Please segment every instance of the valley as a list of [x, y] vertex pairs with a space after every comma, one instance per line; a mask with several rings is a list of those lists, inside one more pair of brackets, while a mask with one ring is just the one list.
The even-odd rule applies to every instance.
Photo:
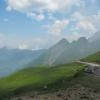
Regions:
[[[100, 33], [98, 30], [98, 32], [94, 34], [95, 39], [91, 38], [87, 39], [85, 37], [81, 37], [77, 40], [76, 41], [68, 42], [68, 40], [64, 38], [59, 41], [47, 49], [33, 50], [28, 50], [12, 49], [4, 48], [0, 48], [0, 77], [4, 77], [20, 70], [25, 68], [38, 66], [39, 65], [46, 65], [50, 67], [51, 66], [55, 66], [63, 64], [72, 63], [70, 62], [76, 61], [80, 59], [84, 58], [97, 52], [100, 51], [100, 46], [99, 44], [100, 38], [98, 34]], [[99, 55], [98, 53], [96, 57], [100, 56]], [[97, 38], [95, 37], [98, 36]]]
[[[32, 68], [27, 68], [23, 70], [5, 78], [2, 78], [0, 81], [0, 88], [1, 100], [5, 98], [8, 100], [38, 100], [42, 98], [44, 100], [52, 100], [54, 97], [54, 100], [99, 100], [100, 98], [100, 76], [96, 75], [93, 73], [89, 73], [84, 70], [89, 66], [87, 63], [83, 63], [77, 62], [78, 63], [73, 63], [69, 64], [61, 65], [53, 67], [40, 66]], [[97, 53], [93, 55], [97, 55], [99, 53]], [[84, 58], [84, 60], [86, 59], [88, 58]], [[91, 56], [87, 57], [90, 58]], [[94, 59], [93, 57], [92, 59]], [[98, 59], [97, 57], [96, 59]], [[90, 62], [89, 64], [91, 64]]]
[[[98, 44], [97, 44], [100, 38], [100, 37], [93, 39], [93, 41], [89, 41], [93, 38], [87, 39], [83, 37], [82, 37], [77, 40], [70, 43], [65, 39], [63, 39], [59, 41], [55, 44], [49, 48], [44, 50], [37, 50], [33, 51], [29, 50], [23, 50], [13, 49], [1, 48], [0, 51], [1, 59], [0, 57], [0, 78], [1, 76], [0, 83], [0, 100], [8, 99], [9, 100], [26, 100], [28, 96], [28, 100], [37, 100], [41, 98], [49, 98], [45, 100], [52, 100], [52, 98], [55, 98], [55, 100], [67, 100], [65, 99], [72, 100], [81, 100], [80, 98], [84, 99], [85, 100], [90, 100], [96, 98], [98, 98], [98, 96], [100, 92], [100, 84], [99, 86], [100, 80], [100, 68], [96, 68], [100, 66], [100, 51], [100, 45]], [[57, 96], [57, 93], [58, 95], [60, 90], [60, 95], [62, 95], [61, 97]], [[33, 95], [35, 93], [39, 93], [35, 95], [31, 97], [32, 93]], [[6, 63], [3, 62], [6, 61]], [[54, 94], [51, 93], [53, 92]], [[97, 100], [99, 99], [94, 99]]]
[[0, 0], [0, 100], [100, 100], [100, 0]]

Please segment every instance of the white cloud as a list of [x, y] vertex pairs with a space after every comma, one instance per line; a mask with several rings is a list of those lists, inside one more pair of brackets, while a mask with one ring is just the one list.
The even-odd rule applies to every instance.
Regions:
[[9, 9], [13, 9], [19, 11], [26, 11], [24, 10], [29, 11], [41, 11], [45, 10], [49, 11], [53, 11], [61, 9], [65, 9], [69, 7], [69, 6], [76, 5], [78, 6], [80, 4], [80, 0], [8, 0], [8, 7]]
[[49, 47], [50, 44], [48, 43], [50, 43], [47, 36], [46, 38], [44, 37], [27, 37], [26, 39], [20, 38], [19, 39], [20, 35], [19, 37], [14, 36], [16, 37], [12, 37], [8, 35], [4, 35], [3, 33], [0, 33], [0, 48], [6, 47], [12, 49], [16, 48], [21, 49], [27, 49], [34, 50], [38, 49], [45, 48]]
[[[43, 39], [44, 43], [46, 43], [46, 45], [44, 46], [49, 47], [52, 46], [55, 43], [66, 36], [64, 34], [65, 29], [68, 27], [69, 24], [69, 20], [68, 19], [62, 19], [62, 20], [53, 20], [53, 23], [49, 25], [45, 25], [42, 27], [49, 32], [48, 33], [47, 35], [46, 38]], [[45, 41], [47, 41], [45, 42]], [[46, 40], [47, 39], [47, 40]]]
[[91, 16], [93, 17], [90, 18], [93, 23], [97, 28], [97, 31], [99, 29], [100, 31], [100, 11], [98, 11], [98, 13]]
[[24, 40], [19, 40], [19, 42], [17, 42], [17, 48], [22, 49], [29, 49], [34, 50], [46, 48], [49, 46], [47, 46], [48, 42], [48, 38], [43, 39], [45, 38], [43, 37], [36, 37], [32, 38], [28, 38]]
[[37, 20], [44, 20], [45, 16], [42, 14], [40, 14], [37, 16]]
[[81, 34], [86, 37], [90, 37], [91, 36], [97, 31], [100, 29], [99, 24], [100, 17], [99, 13], [91, 15], [87, 15], [89, 16], [83, 14], [79, 12], [75, 12], [72, 16], [71, 21], [74, 21], [75, 23], [75, 27], [74, 25], [73, 31], [76, 30], [80, 32], [80, 34]]
[[57, 37], [61, 36], [62, 32], [65, 28], [67, 28], [68, 23], [69, 25], [69, 20], [65, 19], [61, 20], [57, 20], [53, 23], [54, 24], [49, 27], [49, 32], [53, 37]]
[[77, 40], [81, 37], [83, 36], [79, 33], [74, 31], [75, 32], [73, 32], [70, 34], [66, 34], [65, 38], [69, 41], [71, 42], [75, 40]]
[[11, 11], [12, 9], [20, 11], [28, 10], [26, 9], [29, 8], [31, 6], [31, 2], [28, 2], [33, 0], [8, 0], [8, 5], [7, 10]]
[[48, 19], [53, 21], [57, 19], [53, 16], [53, 14], [52, 13], [48, 13]]
[[[44, 18], [43, 14], [45, 13], [43, 12], [48, 12], [48, 13], [57, 11], [60, 12], [61, 12], [72, 7], [73, 6], [80, 6], [82, 4], [81, 0], [7, 0], [7, 4], [8, 4], [7, 8], [6, 8], [8, 11], [15, 10], [19, 12], [26, 13], [26, 14], [29, 13], [27, 14], [31, 13], [35, 13], [38, 18], [39, 20], [40, 18], [40, 20]], [[39, 13], [40, 15], [37, 14]]]
[[36, 19], [37, 21], [41, 21], [45, 19], [45, 17], [41, 12], [41, 14], [29, 13], [28, 12], [27, 16], [33, 19]]
[[23, 43], [24, 44], [20, 44], [18, 48], [23, 50], [24, 49], [28, 49], [28, 45]]
[[[42, 38], [44, 37], [39, 38], [35, 38], [28, 40], [25, 41], [27, 42], [20, 41], [16, 43], [17, 46], [15, 47], [22, 48], [32, 48], [32, 49], [44, 47], [48, 44], [48, 41], [52, 41], [53, 40], [49, 38], [53, 38], [55, 40], [64, 37], [69, 38], [67, 39], [71, 41], [76, 39], [82, 36], [86, 36], [87, 37], [89, 36], [99, 29], [100, 29], [100, 23], [99, 25], [100, 17], [100, 12], [99, 10], [98, 14], [88, 16], [83, 14], [84, 13], [80, 13], [82, 11], [81, 10], [76, 11], [72, 16], [70, 20], [75, 22], [75, 26], [73, 23], [73, 27], [72, 29], [68, 29], [68, 31], [72, 32], [71, 34], [67, 34], [66, 37], [63, 33], [63, 30], [68, 27], [66, 26], [69, 25], [69, 20], [67, 19], [57, 20], [53, 15], [54, 12], [66, 12], [71, 8], [74, 6], [76, 6], [80, 8], [81, 9], [83, 5], [84, 5], [83, 0], [7, 0], [7, 3], [8, 5], [6, 9], [9, 11], [15, 10], [16, 11], [21, 12], [19, 13], [24, 13], [29, 17], [33, 19], [36, 19], [37, 21], [41, 21], [45, 19], [45, 17], [55, 22], [53, 24], [44, 26], [47, 27], [47, 28], [49, 32], [49, 36], [48, 34], [47, 39]], [[14, 45], [9, 45], [12, 47], [14, 47]], [[91, 0], [94, 1], [96, 0]], [[80, 12], [79, 12], [77, 11], [81, 11]], [[46, 14], [47, 16], [45, 16]]]
[[96, 29], [93, 23], [90, 21], [86, 19], [83, 20], [81, 20], [78, 24], [77, 22], [77, 27], [79, 27], [79, 28], [84, 30], [88, 32], [93, 32], [93, 34], [96, 30]]
[[85, 19], [84, 18], [84, 16], [79, 12], [77, 11], [73, 13], [71, 19], [73, 21], [77, 21]]

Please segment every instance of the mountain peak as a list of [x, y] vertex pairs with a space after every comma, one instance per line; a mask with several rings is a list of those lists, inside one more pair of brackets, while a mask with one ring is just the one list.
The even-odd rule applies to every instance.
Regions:
[[88, 40], [84, 37], [80, 37], [77, 41], [78, 44], [87, 44], [88, 42]]
[[64, 38], [62, 39], [57, 43], [61, 44], [65, 43], [68, 44], [69, 43], [67, 39]]
[[99, 40], [100, 40], [100, 31], [97, 31], [93, 36], [89, 38], [89, 41], [92, 42]]
[[84, 37], [80, 37], [78, 41], [83, 42], [89, 41]]
[[67, 39], [64, 38], [62, 39], [56, 43], [56, 44], [51, 47], [51, 49], [54, 48], [62, 47], [66, 47], [69, 43], [67, 40]]

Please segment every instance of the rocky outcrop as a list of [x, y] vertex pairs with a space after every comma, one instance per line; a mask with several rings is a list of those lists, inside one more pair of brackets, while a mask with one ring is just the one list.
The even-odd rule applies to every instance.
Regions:
[[100, 76], [100, 68], [95, 66], [89, 66], [91, 65], [87, 66], [87, 68], [85, 68], [85, 72], [88, 73]]
[[100, 65], [98, 64], [85, 62], [79, 61], [76, 62], [84, 64], [86, 65], [85, 72], [90, 74], [94, 74], [95, 75], [100, 76]]

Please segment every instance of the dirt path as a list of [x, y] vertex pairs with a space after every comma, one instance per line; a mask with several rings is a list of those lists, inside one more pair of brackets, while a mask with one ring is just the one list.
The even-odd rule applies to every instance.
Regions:
[[99, 67], [100, 69], [100, 65], [99, 64], [87, 62], [78, 61], [76, 62], [80, 63], [91, 66]]
[[85, 69], [85, 72], [90, 73], [95, 75], [100, 76], [100, 65], [98, 64], [86, 62], [78, 61], [78, 63], [84, 64], [88, 67]]

